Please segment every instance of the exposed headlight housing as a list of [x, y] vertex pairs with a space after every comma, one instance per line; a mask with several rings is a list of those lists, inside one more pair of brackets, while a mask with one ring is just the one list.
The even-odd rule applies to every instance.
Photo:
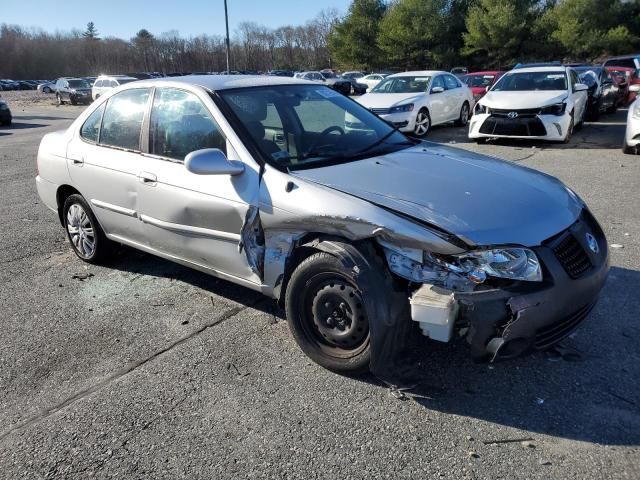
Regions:
[[552, 115], [561, 116], [565, 113], [566, 107], [566, 102], [561, 102], [563, 103], [558, 103], [541, 108], [540, 113], [542, 115]]
[[488, 108], [480, 103], [476, 103], [474, 110], [474, 114], [482, 114], [489, 113], [489, 112]]
[[518, 247], [505, 247], [492, 249], [472, 251], [458, 255], [445, 257], [433, 255], [428, 256], [439, 264], [455, 272], [464, 274], [473, 281], [481, 284], [487, 276], [525, 281], [542, 281], [542, 271], [540, 263], [535, 253], [530, 249]]
[[414, 108], [414, 104], [412, 103], [408, 103], [410, 104], [406, 104], [392, 107], [389, 109], [389, 113], [412, 112]]

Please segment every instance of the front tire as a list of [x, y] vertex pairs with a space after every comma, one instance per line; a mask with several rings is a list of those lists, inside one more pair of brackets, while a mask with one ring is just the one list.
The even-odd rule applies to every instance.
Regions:
[[572, 113], [570, 123], [565, 137], [562, 142], [566, 144], [570, 142], [571, 137], [573, 133], [574, 127], [574, 120], [573, 115]]
[[44, 87], [43, 89], [43, 93], [51, 94], [50, 93], [52, 92], [50, 88], [48, 87]]
[[421, 108], [417, 115], [413, 133], [417, 137], [421, 138], [427, 135], [430, 129], [431, 125], [431, 119], [428, 110], [425, 108]]
[[[324, 252], [318, 252], [305, 260], [294, 270], [288, 285], [285, 298], [287, 321], [296, 342], [306, 355], [323, 367], [339, 373], [355, 375], [369, 372], [371, 349], [369, 326], [369, 317], [365, 307], [366, 303], [360, 288], [353, 276], [352, 270], [345, 267], [337, 257]], [[380, 275], [379, 271], [360, 272], [360, 275]]]
[[636, 148], [635, 146], [633, 147], [628, 145], [625, 138], [622, 150], [624, 154], [636, 155], [638, 152], [637, 146]]
[[74, 252], [79, 258], [88, 263], [97, 264], [104, 262], [113, 251], [113, 243], [107, 238], [87, 202], [80, 194], [73, 194], [66, 199], [63, 208], [62, 214], [65, 230]]
[[465, 101], [461, 108], [460, 114], [458, 119], [455, 121], [455, 125], [461, 127], [463, 127], [467, 125], [469, 119], [470, 113], [470, 108], [469, 104]]

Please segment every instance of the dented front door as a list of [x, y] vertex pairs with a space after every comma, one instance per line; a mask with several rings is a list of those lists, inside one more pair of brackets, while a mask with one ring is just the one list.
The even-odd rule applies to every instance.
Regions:
[[156, 88], [149, 120], [148, 145], [141, 161], [137, 184], [139, 217], [150, 246], [157, 251], [224, 274], [259, 284], [260, 280], [249, 266], [245, 255], [239, 248], [241, 230], [250, 204], [258, 192], [258, 172], [248, 167], [241, 175], [200, 175], [189, 172], [184, 165], [184, 157], [192, 151], [216, 147], [234, 158], [235, 154], [209, 111], [194, 93], [176, 88]]

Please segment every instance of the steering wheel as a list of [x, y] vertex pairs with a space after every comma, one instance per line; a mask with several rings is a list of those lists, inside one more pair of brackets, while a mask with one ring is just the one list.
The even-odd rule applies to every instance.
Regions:
[[327, 128], [321, 132], [315, 142], [309, 147], [308, 152], [313, 152], [323, 140], [326, 137], [333, 132], [338, 132], [342, 137], [345, 133], [344, 130], [340, 127], [336, 125]]

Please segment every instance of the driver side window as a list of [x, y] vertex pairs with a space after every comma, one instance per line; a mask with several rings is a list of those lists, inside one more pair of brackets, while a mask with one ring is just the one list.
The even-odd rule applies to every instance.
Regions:
[[433, 88], [438, 87], [445, 88], [445, 84], [443, 79], [441, 75], [434, 78], [432, 86], [432, 90], [433, 92]]
[[149, 131], [149, 150], [151, 154], [182, 161], [190, 153], [197, 150], [211, 148], [217, 148], [226, 153], [226, 139], [204, 105], [197, 96], [190, 92], [172, 88], [158, 88], [155, 94], [151, 113]]

